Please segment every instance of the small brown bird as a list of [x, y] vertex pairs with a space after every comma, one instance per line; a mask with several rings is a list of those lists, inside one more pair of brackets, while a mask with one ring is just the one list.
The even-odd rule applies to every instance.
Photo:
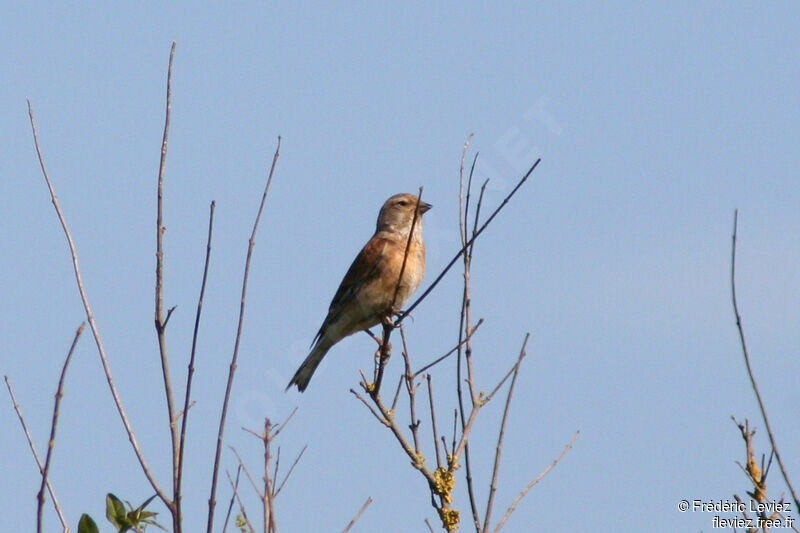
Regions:
[[[425, 250], [422, 235], [422, 215], [432, 207], [411, 194], [396, 194], [388, 199], [380, 209], [375, 233], [359, 253], [345, 275], [330, 305], [328, 314], [314, 340], [311, 351], [286, 388], [296, 385], [300, 392], [305, 390], [315, 370], [329, 349], [343, 338], [376, 325], [385, 317], [399, 310], [406, 302], [422, 281], [425, 269]], [[409, 248], [402, 280], [396, 292], [407, 244]], [[410, 243], [409, 236], [418, 204], [418, 213]], [[397, 292], [393, 308], [391, 303]]]

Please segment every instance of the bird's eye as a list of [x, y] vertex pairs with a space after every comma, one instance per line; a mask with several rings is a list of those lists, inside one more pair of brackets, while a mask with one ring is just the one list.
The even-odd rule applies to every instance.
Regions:
[[400, 206], [404, 206], [404, 207], [408, 205], [408, 202], [405, 200], [401, 200], [398, 202]]

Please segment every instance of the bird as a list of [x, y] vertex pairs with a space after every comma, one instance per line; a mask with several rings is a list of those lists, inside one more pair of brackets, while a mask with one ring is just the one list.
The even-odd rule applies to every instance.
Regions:
[[[286, 387], [287, 392], [294, 384], [301, 393], [306, 389], [314, 372], [331, 347], [347, 336], [371, 328], [401, 309], [421, 283], [425, 269], [425, 249], [422, 234], [422, 215], [431, 209], [431, 204], [421, 201], [418, 196], [406, 193], [392, 195], [382, 206], [379, 212], [375, 232], [356, 257], [343, 278], [330, 304], [327, 315], [313, 341], [309, 353]], [[404, 268], [403, 263], [408, 245], [408, 252]]]

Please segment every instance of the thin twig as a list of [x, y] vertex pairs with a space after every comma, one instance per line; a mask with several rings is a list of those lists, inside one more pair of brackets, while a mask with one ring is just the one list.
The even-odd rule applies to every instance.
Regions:
[[451, 449], [451, 453], [455, 451], [456, 443], [456, 433], [457, 429], [458, 413], [458, 409], [454, 409], [453, 435], [452, 440]]
[[[291, 475], [295, 467], [296, 466], [306, 450], [309, 445], [304, 445], [301, 451], [295, 459], [284, 477], [283, 481], [280, 483], [275, 491], [275, 497], [279, 494], [283, 487], [286, 483]], [[277, 477], [277, 470], [276, 475]]]
[[297, 412], [298, 408], [296, 406], [284, 421], [276, 426], [273, 432], [272, 437], [273, 439], [278, 436], [281, 431], [285, 428]]
[[471, 193], [471, 187], [477, 154], [472, 164], [467, 183], [466, 199], [464, 199], [464, 163], [471, 136], [469, 137], [462, 154], [459, 176], [459, 205], [460, 209], [459, 224], [459, 233], [461, 237], [462, 246], [466, 248], [463, 258], [463, 280], [462, 301], [460, 314], [458, 342], [456, 349], [457, 354], [456, 369], [456, 388], [462, 431], [465, 437], [464, 455], [466, 483], [471, 512], [476, 531], [480, 531], [481, 526], [477, 508], [477, 501], [475, 497], [468, 441], [468, 434], [466, 430], [466, 417], [464, 407], [462, 384], [462, 346], [466, 344], [466, 356], [468, 371], [467, 381], [470, 388], [470, 395], [473, 411], [477, 413], [476, 405], [478, 400], [472, 373], [472, 355], [471, 336], [473, 332], [471, 328], [471, 298], [470, 275], [472, 253], [473, 249], [471, 243], [467, 249], [468, 238], [467, 227], [469, 204]]
[[432, 526], [427, 518], [425, 518], [424, 521], [428, 528], [431, 533], [434, 533], [434, 530]]
[[395, 412], [396, 408], [402, 386], [404, 382], [404, 375], [401, 375], [393, 398], [391, 410]]
[[526, 348], [528, 336], [526, 335], [517, 360], [515, 364], [495, 387], [490, 394], [480, 397], [479, 400], [472, 409], [463, 429], [461, 438], [454, 452], [454, 456], [458, 458], [467, 445], [472, 426], [481, 407], [491, 401], [494, 396], [500, 389], [507, 379], [512, 376], [519, 367], [526, 354]]
[[[478, 392], [476, 388], [473, 366], [471, 336], [472, 330], [471, 307], [471, 263], [474, 252], [474, 240], [469, 246], [463, 257], [464, 261], [464, 272], [463, 276], [464, 282], [464, 288], [462, 306], [462, 319], [463, 331], [466, 337], [464, 354], [467, 367], [467, 382], [469, 386], [470, 396], [473, 407], [479, 401]], [[486, 183], [484, 183], [478, 200], [472, 234], [476, 235], [478, 219], [483, 201]], [[473, 176], [472, 171], [469, 176], [469, 185], [468, 190], [471, 189], [471, 185]], [[467, 231], [465, 225], [464, 230], [465, 240]], [[474, 172], [474, 164], [472, 169]]]
[[442, 466], [438, 443], [438, 431], [436, 421], [435, 411], [433, 389], [432, 391], [431, 375], [427, 373], [426, 377], [431, 418], [432, 434], [436, 457], [437, 464], [437, 468]]
[[[40, 473], [44, 474], [44, 466], [40, 458], [31, 434], [25, 422], [20, 406], [17, 401], [10, 383], [8, 376], [4, 376], [6, 384], [13, 406], [18, 417], [32, 453]], [[54, 489], [49, 479], [47, 479], [46, 484], [53, 503], [62, 525], [64, 533], [69, 533], [70, 530]]]
[[529, 169], [523, 176], [518, 183], [495, 210], [480, 227], [464, 247], [463, 246], [451, 260], [423, 294], [416, 299], [413, 304], [406, 309], [401, 317], [395, 322], [395, 326], [413, 311], [430, 293], [443, 278], [450, 269], [466, 250], [488, 226], [513, 196], [525, 182], [541, 161], [540, 157]]
[[464, 339], [461, 340], [456, 347], [453, 348], [443, 355], [414, 372], [414, 375], [418, 375], [428, 370], [444, 360], [454, 353], [470, 338], [484, 322], [484, 319], [481, 318], [471, 330], [469, 335]]
[[[231, 495], [231, 497], [223, 526], [223, 533], [226, 533], [228, 524], [234, 501], [235, 497], [235, 492], [238, 488], [240, 474], [242, 469], [239, 464], [237, 471], [235, 482], [233, 485], [234, 491]], [[226, 470], [229, 480], [230, 478], [230, 473]]]
[[208, 230], [205, 261], [193, 332], [192, 343], [187, 375], [183, 414], [180, 433], [180, 445], [178, 461], [178, 471], [176, 491], [176, 502], [180, 502], [182, 479], [184, 451], [185, 447], [188, 412], [191, 401], [191, 392], [199, 328], [206, 284], [209, 268], [211, 250], [215, 204], [213, 200], [210, 205]]
[[36, 151], [44, 178], [49, 191], [53, 205], [65, 235], [71, 255], [76, 282], [83, 306], [87, 317], [87, 321], [92, 332], [111, 394], [134, 452], [147, 479], [164, 504], [171, 509], [173, 504], [169, 497], [160, 487], [148, 465], [142, 452], [132, 426], [127, 416], [118, 391], [115, 384], [108, 359], [83, 283], [76, 247], [51, 181], [47, 172], [40, 146], [33, 110], [30, 101], [28, 101], [29, 114]]
[[248, 246], [243, 279], [237, 330], [229, 371], [220, 419], [212, 478], [211, 490], [208, 502], [209, 508], [207, 526], [207, 533], [212, 533], [217, 482], [227, 413], [235, 373], [237, 368], [238, 352], [241, 338], [246, 300], [247, 284], [251, 260], [258, 226], [264, 207], [278, 158], [282, 138], [279, 136], [268, 177], [254, 223]]
[[172, 103], [171, 87], [173, 62], [176, 44], [173, 40], [170, 52], [167, 77], [165, 116], [157, 183], [156, 271], [154, 324], [157, 335], [169, 424], [172, 452], [173, 505], [170, 509], [173, 520], [173, 528], [176, 533], [180, 533], [182, 528], [181, 521], [181, 501], [179, 476], [180, 472], [180, 435], [176, 417], [171, 377], [167, 352], [166, 325], [174, 308], [170, 309], [165, 319], [163, 309], [163, 270], [164, 266], [163, 237], [166, 229], [163, 222], [163, 205], [164, 181]]
[[[270, 477], [269, 472], [269, 467], [271, 455], [271, 440], [273, 437], [270, 420], [266, 417], [263, 436], [264, 450], [264, 484], [263, 497], [264, 519], [264, 533], [277, 533], [274, 509], [274, 490], [273, 481]], [[276, 430], [275, 434], [280, 431]]]
[[[521, 355], [514, 369], [512, 380], [509, 388], [499, 431], [494, 462], [493, 470], [485, 516], [483, 533], [488, 533], [497, 485], [498, 476], [505, 430], [515, 385], [521, 365], [519, 363], [523, 356]], [[527, 344], [529, 333], [527, 333], [523, 345]]]
[[358, 392], [351, 388], [349, 391], [366, 406], [377, 420], [382, 424], [388, 426], [388, 421], [369, 404], [364, 397], [359, 394]]
[[[466, 156], [468, 152], [470, 144], [474, 134], [470, 132], [463, 146], [459, 170], [459, 228], [466, 228], [466, 217], [468, 212], [469, 192], [467, 192], [466, 204], [465, 205], [464, 188], [464, 182], [463, 178], [464, 174], [464, 168]], [[461, 230], [460, 234], [462, 242], [462, 246], [466, 244], [466, 230]]]
[[238, 493], [238, 486], [234, 484], [229, 472], [225, 471], [232, 488], [234, 496], [238, 502], [241, 513], [246, 523], [249, 528], [251, 533], [255, 533], [255, 529], [248, 517], [243, 503]]
[[348, 524], [343, 531], [343, 533], [348, 533], [358, 520], [366, 509], [373, 501], [371, 497], [368, 497], [364, 504], [362, 506], [353, 518]]
[[413, 218], [406, 244], [404, 256], [399, 273], [398, 280], [396, 284], [395, 289], [391, 303], [390, 309], [394, 309], [397, 298], [407, 263], [411, 243], [413, 238], [415, 226], [420, 215], [421, 195], [422, 197], [423, 187], [419, 187], [419, 190]]
[[415, 375], [411, 374], [411, 366], [404, 329], [401, 326], [400, 330], [403, 347], [402, 355], [403, 355], [405, 369], [404, 374], [404, 379], [409, 400], [409, 415], [411, 421], [409, 425], [414, 443], [414, 448], [417, 454], [421, 453], [418, 431], [420, 423], [420, 420], [417, 419], [416, 412], [415, 394], [418, 387], [414, 383]]
[[259, 497], [259, 499], [263, 499], [263, 494], [254, 479], [249, 472], [247, 467], [238, 453], [238, 452], [233, 446], [229, 446], [229, 448], [235, 455], [240, 466], [245, 473], [251, 485], [256, 493]]
[[51, 425], [50, 434], [45, 462], [42, 471], [42, 479], [39, 491], [37, 495], [37, 532], [41, 533], [43, 522], [43, 511], [45, 496], [45, 489], [47, 484], [52, 455], [54, 448], [58, 418], [60, 413], [60, 404], [63, 394], [66, 372], [78, 341], [85, 327], [85, 321], [77, 329], [65, 360], [58, 383], [55, 399]]
[[[364, 404], [380, 422], [391, 430], [399, 444], [411, 460], [412, 466], [419, 471], [425, 478], [429, 485], [434, 486], [436, 481], [431, 471], [425, 465], [423, 458], [414, 449], [408, 441], [400, 428], [397, 424], [393, 414], [389, 412], [379, 395], [370, 396], [377, 407], [377, 411], [358, 393], [354, 390], [350, 388], [350, 392]], [[362, 386], [367, 385], [362, 382]]]
[[758, 385], [751, 366], [749, 353], [746, 345], [744, 332], [741, 317], [738, 309], [736, 293], [735, 272], [736, 247], [738, 212], [739, 211], [735, 209], [732, 239], [731, 264], [731, 293], [733, 309], [742, 350], [749, 378], [758, 403], [770, 442], [785, 482], [792, 496], [795, 505], [795, 509], [800, 508], [800, 502], [786, 470], [777, 446], [770, 423], [768, 418], [766, 409], [759, 390]]
[[280, 464], [280, 460], [281, 448], [279, 445], [278, 447], [274, 464], [273, 472], [272, 477], [273, 480], [277, 480], [279, 464]]
[[536, 485], [565, 455], [571, 448], [574, 442], [577, 438], [580, 432], [578, 430], [573, 436], [559, 455], [535, 478], [521, 491], [513, 501], [500, 521], [494, 530], [494, 533], [498, 533], [504, 525], [507, 520], [514, 511], [517, 505], [532, 487]]
[[517, 372], [522, 360], [526, 354], [526, 350], [527, 342], [529, 338], [529, 334], [526, 334], [517, 362], [512, 367], [490, 393], [483, 398], [483, 404], [488, 403], [494, 396], [508, 379]]
[[748, 419], [745, 419], [745, 424], [739, 423], [732, 415], [731, 418], [737, 426], [746, 445], [747, 467], [743, 466], [738, 461], [736, 462], [748, 478], [753, 485], [753, 492], [749, 493], [756, 501], [763, 501], [767, 498], [766, 485], [766, 478], [768, 472], [763, 469], [763, 461], [760, 469], [756, 460], [752, 439], [755, 434], [755, 429], [751, 430]]

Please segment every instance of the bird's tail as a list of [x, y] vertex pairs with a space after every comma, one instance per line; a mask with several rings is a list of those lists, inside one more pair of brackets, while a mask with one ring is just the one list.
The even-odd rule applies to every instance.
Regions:
[[299, 391], [303, 392], [306, 388], [313, 374], [325, 355], [333, 344], [322, 335], [310, 353], [300, 366], [288, 385], [286, 389], [287, 391], [292, 385], [296, 385]]

